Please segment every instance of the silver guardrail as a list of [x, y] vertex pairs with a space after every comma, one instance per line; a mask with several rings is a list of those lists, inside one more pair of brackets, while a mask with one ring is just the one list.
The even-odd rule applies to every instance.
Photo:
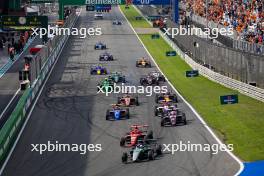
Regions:
[[183, 60], [190, 65], [193, 69], [198, 70], [200, 74], [215, 82], [216, 82], [224, 86], [238, 91], [241, 93], [251, 97], [260, 101], [264, 102], [264, 89], [259, 88], [242, 82], [233, 79], [215, 72], [206, 67], [203, 66], [195, 62], [193, 59], [183, 52], [181, 50], [172, 40], [161, 31], [159, 31], [160, 34], [167, 43], [176, 51], [178, 55], [180, 55]]

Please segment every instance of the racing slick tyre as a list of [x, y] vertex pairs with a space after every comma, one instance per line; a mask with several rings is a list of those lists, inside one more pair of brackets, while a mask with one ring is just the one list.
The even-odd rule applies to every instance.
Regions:
[[120, 99], [122, 98], [118, 97], [117, 100], [117, 104], [121, 104], [121, 103]]
[[148, 160], [154, 160], [154, 152], [151, 150], [149, 150], [148, 153]]
[[106, 115], [106, 120], [109, 120], [109, 110], [107, 110]]
[[158, 155], [162, 155], [162, 146], [159, 144], [156, 149], [157, 156]]
[[160, 96], [156, 95], [155, 100], [156, 103], [158, 103], [159, 97]]
[[153, 139], [153, 131], [152, 130], [148, 132], [146, 138], [149, 139]]
[[122, 163], [125, 163], [126, 165], [128, 158], [128, 154], [127, 153], [123, 153], [122, 158]]
[[120, 141], [120, 146], [125, 146], [125, 141], [126, 141], [124, 137], [122, 137]]
[[161, 121], [161, 125], [163, 128], [164, 124], [164, 119], [162, 119]]
[[136, 67], [139, 67], [138, 63], [136, 63]]
[[184, 125], [187, 125], [187, 122], [185, 113], [183, 113], [183, 119]]
[[150, 62], [147, 66], [147, 67], [151, 68], [151, 64]]
[[126, 112], [127, 110], [127, 114], [126, 118], [129, 119], [130, 117], [129, 107], [128, 109], [127, 107]]
[[157, 110], [158, 106], [155, 106], [154, 108], [154, 112], [155, 116], [158, 116], [158, 108]]
[[135, 98], [136, 104], [136, 106], [140, 106], [139, 105], [138, 97]]
[[126, 83], [126, 79], [124, 75], [124, 78], [123, 76], [121, 82], [124, 83]]

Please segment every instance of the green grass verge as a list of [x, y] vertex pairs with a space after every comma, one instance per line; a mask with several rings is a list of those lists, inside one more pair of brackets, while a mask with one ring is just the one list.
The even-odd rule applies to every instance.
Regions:
[[131, 25], [135, 28], [150, 28], [152, 27], [148, 22], [144, 20], [144, 18], [141, 19], [143, 20], [136, 20], [136, 18], [134, 17], [141, 16], [133, 7], [134, 6], [130, 6], [130, 8], [129, 9], [125, 9], [125, 5], [121, 5], [120, 7], [122, 11], [126, 13], [126, 16], [129, 21], [130, 21]]
[[[216, 133], [223, 142], [233, 144], [235, 149], [234, 153], [245, 161], [264, 160], [264, 103], [251, 98], [213, 82], [201, 76], [196, 78], [185, 78], [185, 71], [191, 69], [179, 56], [173, 57], [166, 57], [165, 52], [173, 49], [162, 38], [153, 40], [150, 35], [139, 35], [139, 36], [164, 73], [174, 86], [183, 96], [198, 112]], [[220, 105], [219, 96], [236, 92], [239, 96], [239, 103], [232, 105]], [[134, 27], [134, 18], [130, 15], [139, 16], [138, 12], [131, 6], [129, 11], [125, 10], [121, 8], [126, 16], [129, 15], [129, 20]], [[142, 26], [145, 26], [144, 22], [142, 20]], [[141, 25], [137, 22], [136, 27]]]

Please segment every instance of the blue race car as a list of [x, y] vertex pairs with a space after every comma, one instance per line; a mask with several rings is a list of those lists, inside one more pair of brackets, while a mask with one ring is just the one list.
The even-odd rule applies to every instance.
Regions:
[[94, 49], [97, 50], [105, 50], [106, 48], [106, 44], [101, 43], [103, 42], [99, 42], [95, 44]]
[[124, 109], [120, 108], [121, 107], [115, 104], [113, 106], [112, 104], [112, 109], [108, 109], [106, 112], [106, 120], [114, 120], [129, 119], [129, 110], [128, 108]]
[[91, 75], [104, 75], [108, 74], [107, 69], [104, 67], [99, 65], [97, 66], [92, 66], [90, 70]]
[[118, 20], [115, 20], [115, 22], [114, 20], [112, 24], [115, 25], [122, 25], [122, 22]]

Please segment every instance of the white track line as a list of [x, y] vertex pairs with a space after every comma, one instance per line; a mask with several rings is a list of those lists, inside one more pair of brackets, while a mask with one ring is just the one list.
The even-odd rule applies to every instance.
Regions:
[[[0, 175], [2, 175], [5, 168], [11, 156], [14, 151], [19, 140], [27, 124], [29, 119], [30, 119], [32, 113], [39, 98], [42, 93], [43, 90], [45, 86], [47, 81], [48, 81], [51, 74], [56, 64], [59, 59], [58, 59], [60, 56], [62, 51], [68, 40], [66, 40], [66, 41], [63, 45], [59, 53], [55, 62], [54, 62], [52, 67], [50, 71], [41, 88], [38, 94], [38, 95], [34, 101], [34, 103], [30, 110], [30, 111], [27, 117], [26, 116], [26, 120], [23, 125], [13, 145], [10, 152], [9, 153], [2, 167], [1, 166]], [[73, 25], [74, 26], [77, 20], [78, 19], [76, 19]], [[77, 18], [78, 18], [80, 14], [79, 13]]]
[[[136, 32], [133, 27], [124, 14], [120, 8], [120, 6], [119, 5], [119, 9], [133, 31], [144, 48], [147, 52], [150, 57], [158, 69], [165, 77], [169, 84], [173, 89], [180, 97], [188, 107], [192, 110], [196, 117], [200, 120], [203, 125], [211, 134], [219, 144], [223, 144], [221, 140], [216, 136], [212, 130], [206, 123], [203, 119], [198, 113], [184, 98], [176, 89], [172, 84], [167, 78], [165, 74], [162, 71], [157, 64], [155, 60], [150, 53]], [[237, 176], [243, 171], [244, 167], [243, 163], [241, 162], [239, 158], [234, 155], [231, 151], [227, 150], [227, 152], [233, 159], [239, 163], [240, 167], [239, 171], [234, 175]], [[139, 12], [144, 18], [146, 21], [146, 18], [141, 14], [143, 13]], [[135, 6], [134, 8], [138, 11], [138, 10]]]

